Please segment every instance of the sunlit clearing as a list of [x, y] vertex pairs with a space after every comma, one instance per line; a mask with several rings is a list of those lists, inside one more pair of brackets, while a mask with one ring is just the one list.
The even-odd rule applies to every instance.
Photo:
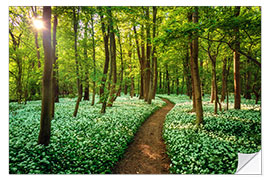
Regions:
[[43, 28], [44, 28], [43, 21], [39, 19], [34, 19], [33, 22], [34, 27], [39, 30]]

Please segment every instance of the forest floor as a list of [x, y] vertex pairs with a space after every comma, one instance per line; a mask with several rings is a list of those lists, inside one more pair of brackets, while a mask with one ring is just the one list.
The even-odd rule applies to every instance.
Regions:
[[161, 99], [167, 103], [165, 106], [158, 110], [145, 121], [136, 134], [134, 138], [134, 141], [130, 144], [123, 157], [118, 163], [113, 170], [113, 174], [169, 174], [170, 160], [166, 153], [166, 148], [164, 142], [162, 138], [162, 130], [165, 119], [167, 114], [174, 106], [171, 102], [166, 99]]

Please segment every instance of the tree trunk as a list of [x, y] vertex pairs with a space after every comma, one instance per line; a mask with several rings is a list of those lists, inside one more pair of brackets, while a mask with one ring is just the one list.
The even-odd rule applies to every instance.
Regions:
[[222, 76], [222, 85], [221, 100], [220, 98], [221, 102], [224, 102], [226, 94], [227, 85], [226, 81], [227, 82], [226, 78], [227, 74], [226, 76], [227, 64], [227, 60], [225, 57], [223, 60]]
[[145, 57], [145, 44], [144, 40], [145, 42], [144, 31], [144, 27], [145, 26], [141, 25], [141, 57], [142, 65], [143, 65], [141, 69], [141, 73], [142, 75], [141, 80], [142, 78], [141, 82], [142, 80], [141, 87], [143, 96], [141, 97], [140, 95], [139, 99], [144, 99], [146, 97], [145, 94], [146, 93], [145, 86], [146, 86], [145, 81], [146, 76], [145, 69], [146, 69], [145, 66], [146, 63], [145, 60], [146, 62]]
[[52, 86], [52, 118], [54, 118], [55, 107], [55, 103], [54, 103], [56, 99], [57, 94], [56, 83], [57, 85], [56, 69], [56, 65], [55, 67], [57, 59], [56, 52], [56, 45], [57, 43], [56, 38], [57, 22], [58, 24], [57, 19], [57, 15], [54, 15], [53, 28], [53, 45], [52, 49], [53, 65], [53, 69]]
[[[190, 60], [191, 75], [191, 79], [192, 95], [192, 99], [193, 103], [192, 103], [193, 105], [192, 112], [195, 112], [196, 110], [196, 103], [195, 90], [194, 79], [195, 74], [193, 65], [194, 61], [193, 62], [194, 56], [193, 58], [194, 54], [193, 45], [194, 45], [193, 40], [191, 41], [192, 36], [190, 34], [189, 39], [190, 42], [191, 40], [190, 45], [190, 54], [191, 62]], [[191, 12], [188, 16], [188, 21], [191, 22], [192, 22], [193, 15]]]
[[91, 105], [93, 106], [95, 103], [96, 86], [96, 64], [95, 49], [95, 37], [94, 24], [93, 13], [91, 13], [91, 28], [92, 32], [91, 30], [92, 41], [92, 45], [93, 57], [92, 55], [93, 61], [93, 76], [94, 74], [93, 81], [93, 89], [92, 100]]
[[77, 35], [78, 25], [78, 21], [76, 13], [79, 13], [77, 12], [76, 11], [74, 6], [73, 8], [73, 17], [74, 25], [73, 23], [74, 37], [74, 45], [75, 55], [76, 71], [77, 81], [78, 97], [76, 102], [75, 109], [73, 115], [75, 117], [77, 116], [78, 108], [79, 108], [79, 104], [82, 98], [82, 84], [80, 78], [79, 65], [78, 58], [77, 41]]
[[147, 18], [146, 27], [146, 56], [145, 71], [146, 76], [145, 77], [145, 84], [144, 82], [145, 88], [145, 95], [144, 100], [147, 101], [148, 99], [150, 88], [151, 71], [150, 68], [151, 68], [150, 65], [151, 46], [150, 31], [149, 14], [149, 7], [146, 7], [146, 20]]
[[166, 75], [167, 89], [167, 94], [170, 95], [170, 83], [169, 78], [168, 65], [166, 65]]
[[[152, 100], [155, 96], [155, 91], [157, 84], [156, 86], [157, 80], [157, 67], [156, 52], [156, 48], [154, 44], [153, 43], [152, 48], [153, 48], [152, 53], [151, 71], [150, 72], [150, 85], [148, 97], [147, 101], [149, 105], [150, 104], [152, 103]], [[156, 31], [156, 19], [157, 9], [154, 5], [153, 8], [153, 30], [152, 39], [156, 38], [155, 37]]]
[[123, 56], [122, 45], [120, 37], [120, 32], [118, 28], [119, 27], [117, 27], [119, 35], [118, 37], [118, 41], [120, 50], [120, 54], [121, 66], [120, 79], [119, 88], [117, 92], [116, 96], [120, 96], [121, 95], [123, 80], [124, 67], [123, 60]]
[[109, 62], [109, 52], [108, 41], [108, 37], [110, 30], [109, 26], [107, 30], [107, 35], [106, 33], [104, 19], [102, 13], [102, 11], [100, 14], [101, 24], [103, 36], [104, 45], [105, 53], [105, 62], [104, 66], [103, 73], [102, 81], [100, 89], [100, 102], [102, 102], [102, 106], [101, 113], [105, 113], [106, 111], [107, 94], [104, 93], [105, 89], [105, 86], [107, 77]]
[[162, 73], [160, 69], [159, 78], [159, 94], [161, 92], [162, 86]]
[[[193, 75], [194, 85], [194, 89], [196, 101], [196, 124], [198, 125], [202, 123], [203, 121], [203, 112], [201, 95], [200, 80], [198, 65], [198, 38], [194, 33], [193, 35], [194, 39], [192, 41], [192, 57], [191, 55], [192, 64], [193, 72], [192, 70]], [[194, 10], [192, 16], [193, 23], [198, 23], [198, 7], [194, 7]]]
[[[234, 30], [235, 49], [234, 52], [234, 93], [235, 97], [234, 105], [234, 109], [240, 109], [241, 107], [241, 98], [240, 77], [240, 56], [239, 51], [240, 47], [240, 43], [239, 39], [240, 39], [239, 31], [239, 27], [236, 27]], [[238, 17], [240, 13], [240, 7], [238, 6], [239, 7], [235, 7], [235, 9], [234, 13], [235, 17]]]
[[42, 106], [41, 111], [40, 130], [38, 140], [38, 144], [48, 145], [50, 141], [51, 129], [51, 120], [52, 116], [51, 112], [52, 108], [52, 82], [53, 60], [52, 54], [51, 39], [51, 8], [50, 6], [47, 6], [43, 7], [43, 19], [44, 23], [43, 36], [44, 58], [44, 65], [42, 89]]
[[179, 84], [179, 80], [178, 73], [178, 69], [176, 69], [176, 94], [179, 95], [179, 87], [180, 89]]
[[110, 96], [109, 101], [107, 106], [110, 107], [112, 106], [114, 101], [116, 98], [116, 92], [117, 74], [116, 57], [116, 48], [115, 37], [113, 23], [113, 19], [111, 9], [111, 7], [109, 7], [108, 12], [109, 17], [110, 35], [109, 34], [110, 40], [110, 57], [111, 61], [112, 79], [112, 85], [110, 91]]

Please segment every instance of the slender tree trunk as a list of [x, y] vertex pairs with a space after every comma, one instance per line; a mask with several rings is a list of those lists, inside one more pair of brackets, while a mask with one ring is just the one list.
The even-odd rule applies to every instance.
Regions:
[[79, 108], [79, 104], [82, 98], [82, 84], [80, 78], [79, 65], [78, 58], [77, 41], [77, 35], [78, 25], [78, 21], [77, 17], [78, 18], [76, 14], [77, 13], [75, 9], [75, 7], [73, 7], [73, 18], [74, 24], [73, 28], [74, 32], [74, 45], [75, 55], [76, 71], [77, 81], [78, 97], [76, 103], [75, 109], [73, 115], [75, 118], [77, 115], [77, 113]]
[[[194, 60], [193, 62], [194, 56], [193, 58], [194, 54], [193, 45], [194, 45], [193, 41], [191, 42], [190, 43], [190, 54], [191, 62], [190, 60], [191, 76], [191, 80], [192, 94], [193, 108], [192, 110], [193, 112], [196, 111], [196, 104], [195, 89], [194, 80], [195, 72], [193, 72], [194, 70], [194, 64], [193, 66]], [[191, 22], [192, 20], [192, 16], [193, 16], [191, 12], [188, 17], [188, 21]], [[189, 40], [191, 41], [192, 36], [190, 34]]]
[[[240, 37], [239, 33], [239, 29], [237, 26], [234, 30], [235, 49], [234, 52], [234, 90], [235, 98], [234, 105], [234, 109], [240, 109], [241, 107], [241, 96], [240, 79], [240, 53], [239, 55], [240, 43], [239, 39]], [[240, 13], [240, 7], [238, 6], [239, 7], [235, 7], [235, 9], [234, 13], [235, 17], [238, 17]]]
[[200, 63], [200, 69], [201, 83], [201, 95], [204, 96], [204, 89], [203, 91], [204, 83], [204, 79], [203, 66], [203, 61], [201, 58]]
[[[196, 35], [192, 35], [195, 36], [193, 40], [192, 41], [192, 59], [191, 59], [193, 63], [192, 63], [194, 82], [194, 87], [196, 102], [196, 124], [200, 125], [203, 121], [203, 112], [201, 95], [200, 80], [198, 65], [198, 38]], [[192, 15], [192, 19], [193, 23], [198, 23], [198, 7], [194, 7], [194, 10]]]
[[116, 98], [116, 92], [117, 74], [116, 57], [116, 48], [115, 37], [113, 23], [113, 19], [111, 9], [111, 7], [109, 7], [108, 12], [109, 17], [110, 33], [110, 54], [112, 75], [112, 85], [110, 91], [110, 96], [109, 101], [107, 106], [110, 107], [112, 106], [114, 101]]
[[149, 14], [149, 7], [146, 7], [146, 16], [147, 20], [146, 27], [146, 55], [145, 72], [146, 70], [145, 75], [146, 73], [145, 80], [145, 84], [144, 82], [145, 88], [145, 95], [144, 100], [147, 101], [148, 99], [150, 88], [150, 81], [151, 75], [150, 64], [151, 46], [150, 31]]
[[56, 38], [57, 22], [58, 24], [57, 19], [57, 15], [54, 15], [53, 28], [53, 45], [52, 50], [53, 64], [53, 68], [52, 85], [52, 118], [54, 118], [55, 107], [55, 103], [54, 103], [56, 99], [57, 92], [55, 91], [57, 91], [56, 86], [57, 82], [56, 71], [55, 67], [57, 58], [56, 53], [56, 45], [57, 43]]
[[[85, 69], [85, 81], [84, 96], [83, 100], [88, 100], [89, 102], [89, 70], [87, 66]], [[83, 49], [84, 53], [84, 59], [86, 63], [88, 63], [88, 59], [87, 48], [88, 50], [87, 43], [87, 38], [88, 36], [87, 31], [87, 27], [88, 23], [87, 22], [84, 30], [84, 45]]]
[[166, 65], [166, 75], [167, 89], [167, 94], [170, 95], [170, 83], [169, 78], [168, 65]]
[[[42, 67], [41, 66], [40, 59], [40, 48], [38, 42], [38, 31], [36, 30], [34, 30], [35, 42], [36, 49], [38, 62], [38, 68]], [[36, 7], [33, 7], [32, 5], [32, 10], [35, 18], [37, 18]], [[34, 68], [34, 63], [33, 66]]]
[[141, 70], [142, 72], [142, 81], [141, 86], [143, 97], [138, 98], [140, 99], [144, 99], [145, 97], [146, 90], [145, 89], [145, 85], [146, 87], [145, 82], [146, 75], [145, 68], [146, 70], [145, 63], [146, 65], [145, 50], [145, 42], [144, 29], [144, 25], [141, 25], [141, 53], [142, 65], [143, 65]]
[[123, 60], [123, 56], [122, 45], [120, 37], [120, 32], [118, 28], [119, 27], [117, 27], [119, 35], [118, 37], [118, 41], [120, 50], [120, 54], [121, 66], [120, 78], [119, 89], [118, 88], [117, 95], [115, 96], [119, 96], [121, 95], [123, 80], [124, 67]]
[[104, 19], [102, 14], [102, 12], [100, 16], [101, 20], [101, 24], [103, 36], [104, 45], [105, 53], [105, 62], [104, 66], [103, 73], [102, 81], [100, 91], [100, 102], [102, 102], [102, 106], [101, 113], [105, 113], [106, 111], [107, 94], [103, 91], [105, 91], [105, 86], [107, 77], [109, 62], [109, 53], [108, 40], [110, 29], [108, 26], [107, 35], [106, 33]]
[[[154, 44], [152, 44], [152, 59], [151, 63], [150, 80], [150, 84], [148, 97], [147, 101], [149, 105], [150, 104], [152, 103], [152, 98], [153, 100], [155, 96], [155, 92], [157, 81], [157, 67], [156, 52], [156, 48]], [[155, 37], [156, 31], [156, 19], [157, 9], [154, 5], [153, 8], [153, 30], [152, 39], [156, 38]]]
[[214, 76], [212, 72], [211, 86], [211, 91], [210, 102], [213, 103], [214, 101], [214, 96], [215, 98], [214, 93], [214, 80], [213, 82], [214, 77], [212, 76]]
[[162, 86], [162, 73], [160, 69], [159, 78], [159, 94], [161, 92]]
[[227, 74], [226, 76], [227, 64], [227, 60], [225, 57], [223, 60], [222, 76], [222, 88], [221, 97], [220, 101], [223, 102], [224, 102], [226, 96], [227, 82], [226, 78]]
[[215, 58], [217, 57], [211, 57], [215, 59], [212, 59], [212, 74], [213, 90], [213, 94], [215, 103], [214, 104], [214, 113], [217, 114], [218, 96], [217, 98], [218, 94], [217, 93], [217, 89], [216, 74], [216, 62]]
[[92, 43], [92, 47], [93, 55], [92, 53], [93, 57], [92, 55], [93, 61], [93, 76], [94, 74], [93, 81], [93, 92], [91, 105], [93, 106], [95, 103], [96, 87], [96, 63], [95, 48], [95, 37], [94, 24], [93, 13], [91, 13], [91, 27]]
[[44, 65], [42, 89], [42, 104], [41, 113], [40, 126], [40, 130], [38, 140], [38, 144], [48, 145], [50, 141], [51, 129], [51, 120], [52, 116], [51, 112], [52, 108], [52, 82], [53, 60], [52, 54], [51, 39], [51, 8], [50, 6], [46, 6], [44, 7], [43, 8], [43, 19], [44, 23], [43, 36], [44, 58]]
[[178, 73], [178, 69], [176, 69], [176, 94], [179, 95], [179, 80]]

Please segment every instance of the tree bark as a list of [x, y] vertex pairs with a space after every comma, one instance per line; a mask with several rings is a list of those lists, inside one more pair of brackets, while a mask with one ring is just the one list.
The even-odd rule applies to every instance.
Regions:
[[[85, 84], [84, 91], [84, 96], [83, 100], [88, 100], [89, 102], [89, 71], [87, 66], [85, 69], [85, 82], [84, 80]], [[84, 41], [83, 46], [84, 59], [87, 64], [88, 60], [88, 56], [87, 49], [88, 49], [87, 44], [87, 36], [88, 38], [87, 29], [87, 24], [89, 23], [86, 23], [84, 30], [84, 39], [85, 37]]]
[[92, 55], [93, 61], [93, 76], [94, 74], [93, 81], [93, 89], [92, 100], [91, 105], [93, 106], [95, 103], [96, 87], [96, 63], [95, 48], [95, 38], [94, 23], [93, 14], [91, 11], [91, 31], [92, 41], [92, 45], [93, 57]]
[[[193, 47], [194, 49], [193, 44], [193, 40], [191, 41], [192, 36], [190, 34], [189, 38], [190, 44], [190, 59], [191, 57], [190, 65], [191, 71], [190, 69], [191, 73], [191, 79], [192, 99], [193, 103], [192, 103], [193, 105], [192, 112], [195, 112], [196, 110], [196, 104], [195, 89], [194, 80], [195, 72], [193, 72], [194, 70], [193, 63], [195, 62], [191, 59], [195, 58], [192, 56], [194, 56]], [[191, 13], [189, 13], [188, 17], [188, 21], [191, 22], [192, 22], [193, 14]]]
[[102, 102], [102, 106], [101, 113], [105, 113], [106, 112], [107, 94], [103, 91], [105, 91], [105, 86], [107, 77], [109, 62], [109, 53], [108, 40], [110, 29], [108, 26], [107, 32], [106, 34], [106, 30], [104, 20], [102, 13], [100, 13], [101, 25], [103, 37], [105, 53], [105, 62], [104, 66], [103, 73], [102, 81], [100, 89], [100, 102]]
[[119, 86], [116, 96], [120, 96], [121, 95], [123, 80], [124, 69], [123, 58], [122, 43], [121, 44], [120, 32], [118, 28], [119, 27], [117, 27], [119, 35], [118, 37], [118, 41], [120, 50], [120, 55], [121, 65], [120, 80]]
[[[196, 101], [196, 124], [198, 125], [202, 123], [203, 121], [203, 112], [201, 95], [200, 80], [198, 65], [198, 36], [194, 34], [193, 35], [194, 39], [192, 41], [192, 54], [191, 58], [192, 62], [194, 85], [194, 89]], [[194, 10], [192, 15], [192, 19], [193, 23], [198, 23], [198, 7], [194, 7]]]
[[76, 71], [77, 81], [78, 97], [76, 102], [75, 109], [73, 115], [75, 118], [77, 115], [77, 113], [79, 108], [79, 104], [82, 98], [82, 89], [83, 89], [80, 77], [79, 66], [78, 57], [77, 42], [77, 38], [78, 22], [77, 15], [78, 17], [75, 7], [73, 7], [73, 21], [74, 25], [73, 23], [74, 37], [74, 49], [75, 55]]
[[148, 99], [150, 88], [151, 71], [150, 68], [151, 68], [150, 65], [151, 46], [150, 31], [149, 14], [149, 7], [146, 7], [146, 17], [147, 21], [146, 26], [146, 56], [145, 71], [145, 84], [144, 82], [145, 88], [145, 95], [144, 100], [147, 101]]
[[112, 85], [110, 91], [110, 95], [109, 101], [107, 106], [110, 107], [112, 106], [114, 101], [116, 98], [116, 92], [117, 74], [116, 57], [116, 48], [115, 37], [113, 23], [113, 19], [111, 9], [111, 7], [109, 7], [108, 10], [109, 19], [110, 33], [109, 35], [110, 39], [110, 56], [111, 62], [112, 80]]
[[[147, 100], [148, 104], [150, 104], [152, 103], [152, 99], [154, 99], [155, 95], [155, 90], [157, 86], [157, 65], [156, 52], [156, 48], [154, 44], [152, 44], [152, 60], [151, 65], [150, 78], [150, 82], [148, 98]], [[154, 5], [153, 8], [153, 32], [152, 37], [153, 41], [155, 39], [156, 29], [156, 19], [157, 9]]]
[[[233, 54], [234, 54], [234, 96], [235, 94], [234, 101], [234, 109], [240, 109], [241, 107], [241, 98], [240, 77], [240, 56], [239, 52], [240, 48], [240, 44], [239, 37], [240, 39], [239, 31], [239, 27], [236, 27], [234, 30], [234, 34], [235, 46]], [[235, 8], [234, 13], [235, 17], [238, 17], [240, 13], [240, 6], [236, 7]]]
[[57, 45], [56, 37], [56, 33], [58, 20], [57, 19], [57, 15], [54, 15], [53, 28], [53, 46], [52, 50], [53, 62], [53, 69], [52, 86], [52, 118], [54, 118], [55, 106], [56, 96], [58, 96], [57, 91], [57, 87], [56, 66], [57, 57], [56, 54], [56, 43]]
[[222, 88], [221, 97], [220, 101], [223, 102], [224, 102], [226, 96], [227, 82], [227, 78], [226, 80], [227, 74], [226, 76], [227, 64], [227, 58], [224, 58], [223, 61], [222, 76]]
[[166, 65], [166, 76], [167, 90], [167, 94], [170, 95], [170, 83], [169, 78], [168, 65]]
[[43, 9], [43, 19], [44, 23], [43, 36], [44, 58], [44, 65], [42, 89], [42, 104], [41, 113], [40, 126], [40, 130], [38, 140], [38, 144], [48, 145], [50, 141], [51, 130], [52, 106], [52, 82], [53, 60], [52, 54], [51, 39], [51, 7], [49, 6], [44, 6]]

